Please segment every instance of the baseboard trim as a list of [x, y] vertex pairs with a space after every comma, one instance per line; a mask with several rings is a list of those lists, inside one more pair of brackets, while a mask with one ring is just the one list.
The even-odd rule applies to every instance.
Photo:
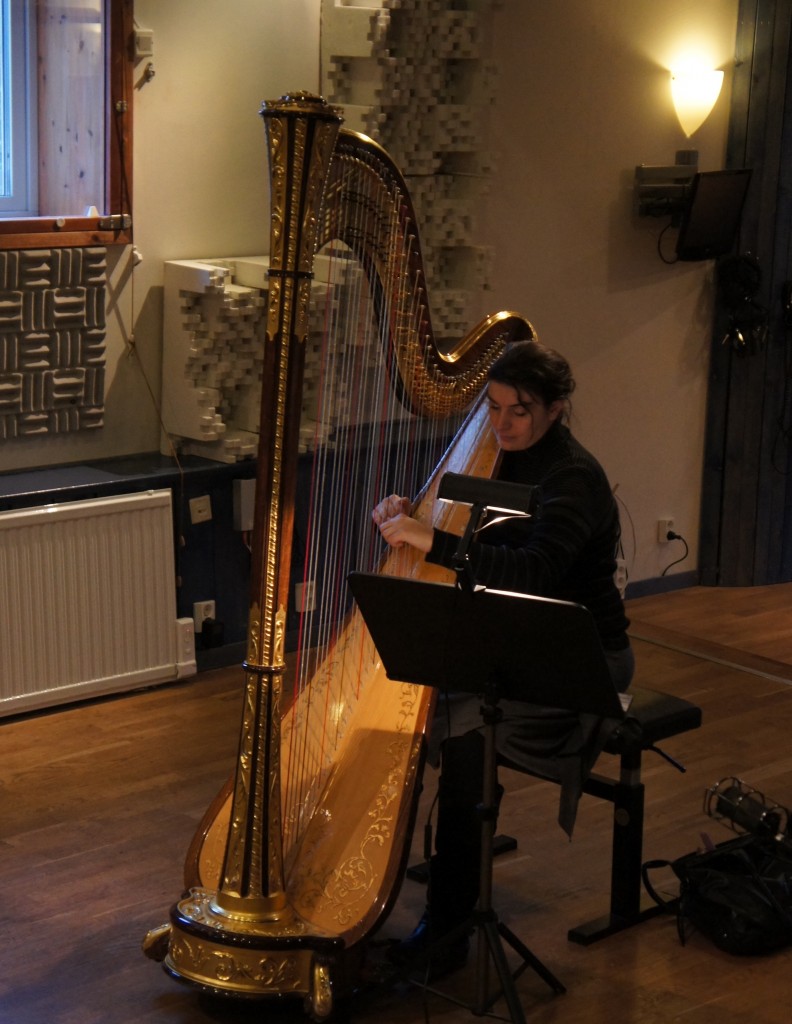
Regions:
[[665, 577], [659, 577], [628, 583], [625, 593], [625, 601], [637, 598], [656, 595], [699, 585], [700, 582], [696, 570]]

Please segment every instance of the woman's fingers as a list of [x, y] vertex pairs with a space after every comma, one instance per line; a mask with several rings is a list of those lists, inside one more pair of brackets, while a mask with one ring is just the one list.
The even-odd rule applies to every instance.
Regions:
[[375, 524], [379, 526], [386, 521], [400, 514], [405, 514], [409, 513], [410, 505], [410, 499], [393, 494], [380, 501], [372, 511], [372, 518]]

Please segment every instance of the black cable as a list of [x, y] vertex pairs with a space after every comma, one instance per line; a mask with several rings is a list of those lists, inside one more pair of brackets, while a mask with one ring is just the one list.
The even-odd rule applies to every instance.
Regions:
[[665, 576], [669, 569], [675, 565], [683, 561], [688, 557], [689, 551], [688, 545], [685, 539], [680, 535], [671, 531], [669, 531], [667, 535], [667, 541], [679, 540], [684, 544], [685, 550], [684, 554], [679, 558], [672, 562], [662, 571], [661, 576]]
[[662, 253], [662, 243], [665, 233], [671, 228], [675, 226], [673, 220], [672, 220], [661, 230], [657, 240], [657, 248], [658, 254], [661, 260], [668, 265], [672, 265], [678, 262], [678, 256], [675, 255], [674, 259], [669, 259]]

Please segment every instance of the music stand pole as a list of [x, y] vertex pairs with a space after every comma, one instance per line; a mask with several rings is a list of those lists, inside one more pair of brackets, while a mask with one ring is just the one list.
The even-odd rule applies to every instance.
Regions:
[[[514, 980], [525, 967], [530, 967], [558, 994], [565, 993], [565, 987], [533, 953], [499, 920], [492, 901], [493, 855], [493, 844], [497, 815], [497, 767], [496, 734], [497, 724], [502, 717], [494, 687], [488, 686], [481, 711], [484, 728], [484, 760], [483, 801], [480, 809], [481, 827], [481, 859], [478, 903], [472, 918], [477, 934], [476, 986], [475, 1002], [472, 1008], [477, 1015], [484, 1015], [503, 992], [513, 1024], [525, 1024], [525, 1016], [515, 988]], [[502, 942], [502, 936], [523, 959], [523, 967], [513, 975], [508, 964]], [[489, 988], [489, 960], [491, 956], [501, 984], [501, 991], [491, 995]]]
[[[475, 1001], [471, 1009], [478, 1015], [484, 1015], [502, 993], [506, 1001], [513, 1024], [525, 1024], [525, 1016], [515, 988], [515, 977], [529, 966], [558, 994], [566, 993], [565, 987], [549, 970], [498, 918], [492, 902], [493, 876], [493, 843], [498, 813], [496, 729], [503, 713], [498, 705], [498, 694], [496, 682], [490, 679], [486, 681], [481, 712], [483, 724], [484, 746], [482, 801], [479, 811], [481, 826], [481, 850], [478, 904], [469, 922], [475, 927], [477, 940]], [[467, 526], [460, 540], [454, 556], [454, 568], [459, 588], [469, 593], [474, 590], [474, 583], [468, 560], [468, 552], [474, 535], [483, 520], [487, 507], [483, 502], [473, 502]], [[522, 958], [522, 968], [513, 974], [508, 964], [502, 942], [502, 935]], [[491, 996], [489, 989], [489, 959], [491, 955], [501, 984], [501, 992]]]

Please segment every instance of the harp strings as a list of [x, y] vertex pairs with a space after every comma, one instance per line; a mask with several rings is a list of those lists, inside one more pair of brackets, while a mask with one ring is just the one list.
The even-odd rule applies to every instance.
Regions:
[[[345, 168], [347, 187], [355, 189], [356, 201], [333, 212], [339, 236], [359, 240], [371, 234], [370, 211], [390, 222], [377, 233], [387, 240], [387, 249], [376, 253], [378, 277], [375, 287], [352, 247], [334, 240], [318, 261], [325, 327], [320, 357], [320, 382], [311, 411], [315, 421], [302, 431], [313, 451], [308, 488], [307, 542], [301, 560], [302, 600], [297, 608], [298, 638], [291, 717], [285, 750], [283, 786], [284, 845], [287, 849], [299, 836], [302, 823], [310, 817], [356, 701], [364, 662], [373, 656], [363, 624], [339, 643], [339, 634], [351, 608], [346, 578], [351, 569], [374, 570], [382, 563], [384, 547], [370, 520], [371, 507], [388, 492], [416, 494], [437, 462], [452, 430], [448, 423], [423, 422], [401, 405], [394, 375], [397, 357], [403, 378], [410, 379], [419, 346], [406, 346], [397, 353], [390, 351], [387, 339], [413, 335], [428, 315], [419, 298], [406, 287], [406, 265], [414, 243], [400, 214], [404, 197], [395, 189], [382, 204], [382, 181], [357, 159]], [[408, 552], [389, 559], [389, 571], [407, 575]], [[343, 203], [339, 189], [331, 200]]]

